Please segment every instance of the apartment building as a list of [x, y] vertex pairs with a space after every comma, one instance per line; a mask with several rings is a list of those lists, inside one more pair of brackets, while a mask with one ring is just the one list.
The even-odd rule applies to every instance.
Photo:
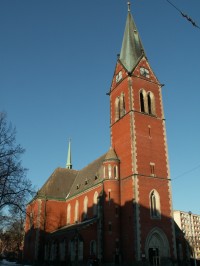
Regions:
[[[176, 210], [175, 212], [174, 210], [174, 220], [176, 224], [181, 231], [183, 237], [181, 242], [180, 232], [179, 235], [179, 240], [177, 240], [178, 244], [178, 250], [179, 256], [180, 258], [184, 256], [183, 253], [183, 241], [185, 238], [187, 245], [186, 251], [188, 259], [191, 258], [195, 260], [200, 260], [200, 215], [194, 214], [190, 211], [188, 212]], [[175, 231], [178, 232], [178, 230]]]

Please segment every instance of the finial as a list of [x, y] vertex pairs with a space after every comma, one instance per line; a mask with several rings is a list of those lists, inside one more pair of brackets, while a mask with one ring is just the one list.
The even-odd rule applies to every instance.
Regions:
[[128, 8], [128, 12], [130, 12], [131, 11], [130, 7], [131, 5], [130, 1], [127, 2]]

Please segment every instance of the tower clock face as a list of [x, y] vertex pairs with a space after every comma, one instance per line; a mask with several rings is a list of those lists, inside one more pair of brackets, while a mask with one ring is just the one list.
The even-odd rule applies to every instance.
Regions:
[[149, 70], [143, 67], [142, 68], [141, 66], [140, 71], [141, 76], [143, 76], [147, 78], [149, 78], [150, 77], [149, 72]]
[[116, 76], [116, 82], [118, 83], [122, 78], [122, 71], [120, 71]]

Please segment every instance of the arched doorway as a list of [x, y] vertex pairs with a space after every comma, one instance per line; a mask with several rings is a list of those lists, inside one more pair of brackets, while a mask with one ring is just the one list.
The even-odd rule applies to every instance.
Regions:
[[169, 243], [167, 238], [165, 234], [162, 230], [158, 228], [154, 228], [154, 229], [150, 231], [147, 237], [145, 245], [145, 254], [151, 266], [161, 266], [162, 264], [161, 262], [164, 260], [169, 259]]

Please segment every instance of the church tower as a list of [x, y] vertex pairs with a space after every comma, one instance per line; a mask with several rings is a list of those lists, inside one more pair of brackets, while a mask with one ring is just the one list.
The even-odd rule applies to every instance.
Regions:
[[124, 260], [133, 261], [149, 260], [152, 264], [157, 259], [162, 266], [161, 261], [176, 258], [176, 250], [172, 210], [171, 188], [167, 146], [165, 123], [161, 90], [162, 86], [155, 75], [148, 61], [136, 26], [130, 11], [130, 3], [128, 3], [128, 12], [123, 40], [120, 54], [118, 58], [110, 90], [110, 115], [111, 145], [120, 161], [119, 169], [120, 183], [121, 231], [120, 248]]

